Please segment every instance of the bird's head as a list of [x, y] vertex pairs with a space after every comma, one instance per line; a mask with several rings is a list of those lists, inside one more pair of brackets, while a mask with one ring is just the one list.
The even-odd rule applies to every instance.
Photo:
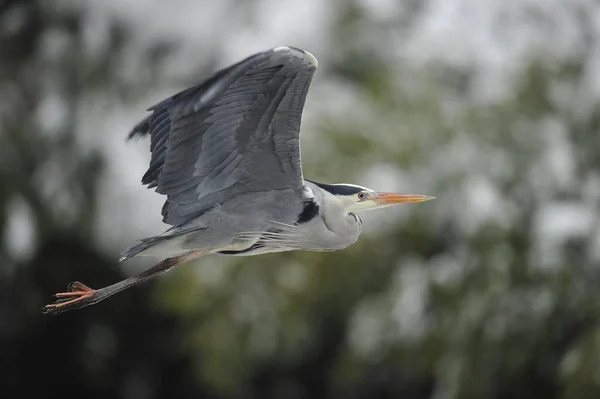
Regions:
[[377, 192], [368, 188], [351, 184], [326, 184], [318, 183], [319, 186], [335, 196], [339, 199], [349, 212], [358, 212], [382, 208], [398, 204], [422, 202], [431, 200], [435, 198], [430, 196], [415, 194], [409, 194], [385, 192]]

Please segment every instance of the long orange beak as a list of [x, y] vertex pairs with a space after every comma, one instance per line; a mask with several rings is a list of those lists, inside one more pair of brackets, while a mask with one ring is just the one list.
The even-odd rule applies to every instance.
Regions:
[[373, 199], [376, 203], [384, 205], [400, 204], [405, 203], [414, 203], [423, 202], [435, 199], [435, 197], [423, 195], [415, 194], [405, 194], [382, 192], [378, 192]]

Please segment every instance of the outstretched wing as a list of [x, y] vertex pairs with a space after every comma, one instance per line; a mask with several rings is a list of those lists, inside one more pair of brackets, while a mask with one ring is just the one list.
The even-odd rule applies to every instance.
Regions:
[[242, 193], [289, 189], [301, 190], [303, 180], [300, 159], [299, 133], [302, 111], [309, 86], [318, 62], [310, 53], [292, 47], [279, 47], [253, 56], [218, 72], [198, 85], [183, 91], [151, 107], [152, 114], [133, 128], [130, 137], [140, 134], [150, 134], [152, 155], [149, 168], [141, 181], [149, 187], [156, 187], [156, 191], [168, 197], [162, 211], [164, 223], [179, 225], [234, 196]]

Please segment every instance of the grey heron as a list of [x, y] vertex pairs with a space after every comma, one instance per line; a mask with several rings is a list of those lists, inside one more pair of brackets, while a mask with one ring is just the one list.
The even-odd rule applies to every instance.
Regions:
[[58, 299], [45, 307], [45, 313], [56, 314], [94, 304], [130, 287], [149, 280], [179, 264], [210, 254], [244, 256], [292, 250], [333, 251], [348, 247], [358, 239], [362, 229], [362, 221], [356, 213], [397, 204], [427, 201], [434, 197], [422, 195], [379, 192], [355, 184], [325, 184], [305, 179], [301, 168], [299, 136], [302, 112], [308, 90], [318, 62], [312, 54], [294, 47], [278, 47], [251, 56], [217, 72], [197, 85], [182, 91], [149, 108], [150, 114], [133, 128], [128, 137], [149, 135], [151, 155], [149, 167], [141, 182], [166, 197], [162, 211], [163, 221], [172, 227], [160, 235], [143, 239], [122, 253], [120, 261], [142, 255], [160, 257], [162, 261], [144, 272], [103, 288], [93, 289], [79, 282], [70, 283], [66, 291], [55, 295]]

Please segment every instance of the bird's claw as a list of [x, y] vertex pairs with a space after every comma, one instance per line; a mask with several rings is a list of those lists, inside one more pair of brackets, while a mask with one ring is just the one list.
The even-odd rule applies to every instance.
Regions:
[[76, 281], [69, 284], [67, 288], [67, 292], [56, 293], [54, 297], [58, 298], [54, 303], [46, 305], [44, 308], [44, 314], [59, 314], [66, 311], [83, 307], [92, 304], [97, 292], [81, 282]]

